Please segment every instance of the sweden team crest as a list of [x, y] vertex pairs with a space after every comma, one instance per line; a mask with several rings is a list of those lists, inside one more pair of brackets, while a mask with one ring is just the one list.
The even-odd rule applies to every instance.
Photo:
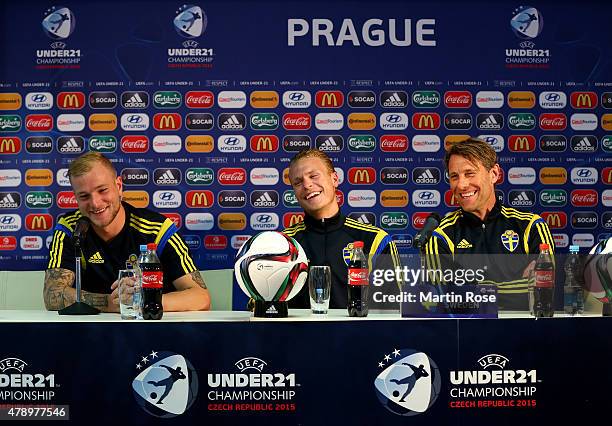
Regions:
[[353, 243], [349, 243], [343, 248], [342, 252], [343, 254], [343, 258], [347, 266], [349, 266], [348, 265], [350, 261], [350, 256], [353, 249]]
[[506, 230], [501, 236], [501, 240], [504, 246], [508, 251], [512, 252], [518, 247], [519, 243], [519, 236], [515, 231], [511, 230]]

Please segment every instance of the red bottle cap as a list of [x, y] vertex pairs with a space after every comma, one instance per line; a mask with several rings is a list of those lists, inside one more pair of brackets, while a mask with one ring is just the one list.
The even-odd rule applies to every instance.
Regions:
[[147, 250], [156, 250], [157, 248], [157, 244], [155, 243], [148, 243], [147, 246]]
[[539, 246], [540, 251], [547, 250], [550, 248], [548, 244], [546, 243], [541, 243]]
[[356, 248], [363, 248], [364, 246], [364, 242], [362, 241], [356, 241], [353, 243], [353, 247]]

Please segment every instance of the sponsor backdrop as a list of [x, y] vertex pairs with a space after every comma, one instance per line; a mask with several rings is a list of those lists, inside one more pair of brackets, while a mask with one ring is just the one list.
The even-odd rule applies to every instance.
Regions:
[[[126, 424], [292, 425], [371, 424], [405, 425], [578, 424], [601, 418], [601, 410], [609, 401], [610, 369], [592, 364], [595, 360], [603, 362], [612, 355], [612, 344], [602, 318], [563, 318], [534, 321], [529, 319], [464, 321], [365, 321], [356, 326], [346, 321], [335, 322], [275, 323], [187, 323], [127, 324], [123, 323], [3, 324], [0, 328], [7, 342], [0, 354], [0, 419], [15, 419], [20, 411], [8, 411], [13, 404], [33, 409], [49, 407], [60, 417], [62, 406], [73, 424], [106, 424], [119, 418]], [[589, 360], [591, 369], [576, 366], [576, 360]], [[313, 342], [328, 350], [313, 352]], [[41, 346], [58, 348], [43, 354]], [[354, 342], [369, 342], [356, 349]], [[78, 346], [78, 353], [67, 352]]]
[[180, 227], [200, 269], [230, 268], [238, 246], [257, 231], [281, 229], [301, 220], [300, 209], [287, 181], [287, 162], [297, 151], [314, 146], [330, 154], [342, 181], [337, 195], [344, 211], [359, 220], [378, 225], [394, 236], [401, 251], [410, 251], [412, 239], [431, 211], [444, 213], [455, 207], [441, 161], [446, 145], [467, 135], [481, 136], [498, 151], [504, 172], [497, 194], [508, 205], [540, 213], [549, 223], [561, 252], [574, 242], [585, 249], [612, 231], [612, 51], [609, 21], [612, 5], [599, 1], [592, 7], [576, 2], [537, 2], [533, 7], [507, 1], [484, 5], [479, 2], [379, 2], [373, 11], [369, 2], [256, 2], [106, 2], [29, 2], [6, 1], [0, 7], [3, 32], [0, 74], [0, 255], [3, 269], [45, 269], [51, 231], [59, 215], [77, 206], [66, 176], [68, 163], [88, 149], [108, 153], [124, 179], [126, 200], [139, 207], [151, 207], [171, 217]]

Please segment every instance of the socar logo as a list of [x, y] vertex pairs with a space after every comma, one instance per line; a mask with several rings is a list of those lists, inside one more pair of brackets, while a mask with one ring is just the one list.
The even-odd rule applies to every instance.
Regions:
[[153, 351], [149, 354], [141, 357], [136, 366], [138, 373], [136, 377], [132, 382], [132, 387], [136, 400], [145, 411], [154, 416], [164, 418], [170, 418], [183, 414], [195, 401], [198, 391], [198, 379], [196, 371], [189, 361], [181, 355], [171, 352], [160, 351], [160, 352]]
[[173, 22], [175, 28], [179, 35], [186, 38], [196, 38], [202, 35], [206, 29], [207, 25], [207, 17], [203, 10], [199, 6], [191, 5], [182, 5], [177, 11]]
[[67, 39], [74, 31], [76, 23], [75, 17], [71, 10], [66, 7], [58, 6], [53, 6], [45, 11], [45, 16], [42, 22], [43, 29], [46, 35], [55, 40], [60, 40]]
[[528, 6], [522, 6], [514, 10], [514, 14], [510, 22], [512, 30], [519, 38], [526, 39], [534, 39], [542, 32], [543, 26], [543, 16], [536, 8]]
[[400, 416], [411, 416], [422, 414], [434, 404], [440, 392], [441, 386], [441, 379], [439, 370], [435, 362], [424, 353], [411, 349], [394, 349], [390, 354], [386, 354], [378, 364], [379, 369], [383, 369], [378, 375], [374, 382], [376, 394], [381, 403], [390, 411]]

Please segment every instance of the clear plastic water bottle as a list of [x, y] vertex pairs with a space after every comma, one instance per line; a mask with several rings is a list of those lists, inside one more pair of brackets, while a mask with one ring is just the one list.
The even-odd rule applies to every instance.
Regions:
[[580, 260], [578, 254], [579, 247], [573, 244], [570, 248], [570, 252], [566, 259], [564, 266], [565, 277], [564, 288], [564, 312], [569, 315], [575, 315], [578, 311], [578, 288], [580, 288], [577, 277], [580, 272]]
[[137, 314], [137, 319], [141, 320], [143, 319], [142, 312], [142, 306], [143, 302], [142, 293], [142, 270], [139, 265], [144, 261], [147, 250], [147, 245], [143, 244], [139, 246], [140, 253], [134, 268], [136, 271], [137, 277], [137, 281], [136, 286], [134, 293], [134, 308]]

